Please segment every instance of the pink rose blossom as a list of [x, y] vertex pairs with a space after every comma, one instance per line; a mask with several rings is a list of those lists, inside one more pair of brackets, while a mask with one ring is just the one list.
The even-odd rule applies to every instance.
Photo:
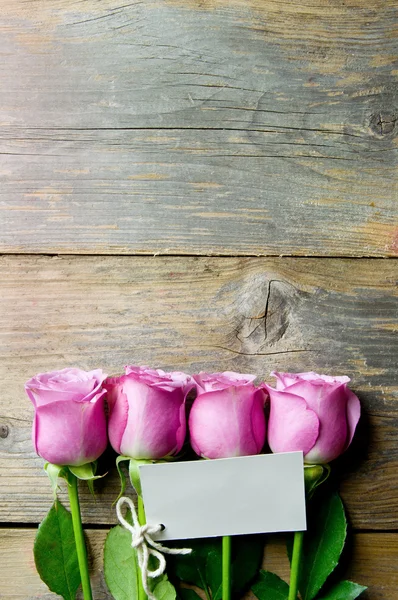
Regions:
[[54, 464], [78, 466], [95, 460], [105, 451], [107, 444], [106, 419], [104, 405], [104, 396], [106, 392], [101, 386], [106, 376], [100, 369], [88, 372], [75, 368], [64, 368], [66, 369], [36, 375], [25, 384], [26, 391], [35, 408], [35, 415], [33, 425], [33, 441], [36, 452], [47, 461]]
[[231, 372], [211, 374], [203, 373], [192, 376], [196, 382], [198, 395], [193, 404], [189, 419], [189, 426], [191, 438], [191, 444], [195, 452], [200, 456], [210, 459], [259, 454], [265, 442], [266, 424], [264, 409], [266, 394], [262, 388], [256, 388], [252, 383], [256, 375], [243, 375]]
[[173, 455], [180, 451], [184, 442], [186, 433], [185, 399], [188, 392], [194, 386], [190, 376], [180, 372], [166, 372], [145, 367], [127, 366], [125, 375], [114, 378], [108, 378], [105, 384], [108, 391], [109, 417], [108, 432], [111, 445], [117, 453], [137, 459], [158, 459]]
[[347, 376], [335, 377], [321, 375], [311, 372], [293, 374], [272, 372], [271, 374], [277, 378], [276, 389], [265, 385], [270, 395], [270, 412], [268, 432], [268, 441], [272, 452], [303, 451], [305, 464], [325, 464], [335, 459], [347, 449], [351, 442], [360, 416], [360, 403], [358, 397], [346, 386], [350, 380]]

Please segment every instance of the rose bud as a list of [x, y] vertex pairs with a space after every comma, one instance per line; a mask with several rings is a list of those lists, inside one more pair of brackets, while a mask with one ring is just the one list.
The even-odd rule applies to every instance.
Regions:
[[360, 403], [358, 397], [346, 386], [350, 380], [347, 376], [331, 377], [310, 372], [294, 374], [271, 372], [277, 379], [276, 390], [265, 384], [270, 396], [270, 411], [268, 433], [268, 441], [272, 452], [303, 451], [305, 464], [325, 464], [335, 459], [347, 449], [351, 442], [360, 416]]
[[264, 411], [266, 392], [261, 388], [256, 388], [252, 383], [256, 375], [243, 375], [231, 372], [211, 374], [203, 373], [193, 376], [197, 386], [197, 397], [193, 403], [189, 419], [189, 425], [192, 447], [199, 456], [212, 459], [259, 454], [264, 446], [266, 431], [266, 423]]
[[36, 453], [49, 462], [58, 465], [78, 466], [95, 460], [106, 450], [107, 442], [106, 420], [104, 404], [105, 389], [101, 386], [106, 376], [100, 369], [87, 372], [76, 368], [64, 368], [66, 369], [36, 375], [25, 384], [26, 391], [35, 408], [32, 437]]
[[184, 442], [186, 433], [185, 399], [188, 392], [194, 386], [189, 375], [179, 372], [173, 372], [167, 373], [161, 370], [154, 370], [147, 367], [127, 366], [126, 374], [120, 377], [108, 378], [105, 383], [108, 393], [109, 415], [108, 432], [111, 445], [117, 453], [136, 459], [159, 459], [174, 455], [180, 451]]

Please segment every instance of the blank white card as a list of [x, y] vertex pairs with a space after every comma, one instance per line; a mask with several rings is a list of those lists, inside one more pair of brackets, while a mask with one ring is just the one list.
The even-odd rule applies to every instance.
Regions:
[[301, 531], [306, 529], [306, 523], [303, 456], [301, 452], [294, 452], [221, 459], [143, 465], [139, 466], [147, 523], [152, 524], [163, 524], [166, 528], [155, 538], [159, 540], [183, 539], [270, 532]]

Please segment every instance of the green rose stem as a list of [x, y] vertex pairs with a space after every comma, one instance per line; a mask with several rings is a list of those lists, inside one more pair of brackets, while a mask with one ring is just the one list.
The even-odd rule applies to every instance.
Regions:
[[92, 600], [92, 594], [88, 568], [87, 553], [82, 525], [79, 501], [78, 495], [77, 478], [69, 470], [68, 477], [68, 489], [74, 534], [81, 579], [84, 600]]
[[[140, 525], [146, 525], [146, 519], [143, 500], [141, 496], [137, 493], [138, 503], [138, 520]], [[138, 600], [146, 600], [147, 598], [146, 594], [143, 587], [141, 573], [138, 579]]]
[[[303, 550], [304, 532], [300, 531], [294, 534], [293, 550], [292, 555], [289, 593], [288, 600], [297, 600], [298, 587], [301, 564]], [[323, 483], [328, 477], [330, 473], [330, 468], [328, 464], [323, 465], [304, 465], [304, 473], [305, 487], [307, 500], [311, 499], [317, 487]]]
[[291, 565], [290, 580], [289, 593], [288, 600], [297, 600], [298, 586], [303, 546], [304, 535], [304, 531], [299, 531], [294, 533], [294, 537], [292, 559]]
[[223, 536], [222, 541], [222, 600], [231, 600], [231, 536]]

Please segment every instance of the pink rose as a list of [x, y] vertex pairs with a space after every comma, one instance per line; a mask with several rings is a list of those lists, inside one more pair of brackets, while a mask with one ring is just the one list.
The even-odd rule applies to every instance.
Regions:
[[111, 445], [117, 453], [137, 459], [158, 459], [173, 455], [180, 451], [185, 439], [186, 430], [185, 399], [188, 392], [193, 386], [190, 376], [180, 372], [167, 373], [161, 370], [154, 370], [146, 367], [126, 366], [126, 375], [119, 377], [106, 379], [105, 385], [108, 391], [109, 417], [108, 432]]
[[212, 459], [256, 454], [260, 453], [265, 442], [266, 424], [264, 409], [266, 394], [262, 388], [256, 388], [252, 383], [256, 375], [243, 375], [231, 372], [210, 374], [204, 373], [192, 376], [196, 382], [198, 395], [193, 404], [189, 419], [189, 425], [192, 447], [199, 456]]
[[335, 459], [346, 450], [351, 443], [360, 414], [360, 403], [358, 398], [346, 385], [350, 380], [347, 376], [335, 377], [320, 375], [313, 372], [293, 374], [272, 372], [271, 374], [277, 378], [276, 390], [265, 384], [270, 396], [270, 412], [268, 434], [268, 441], [272, 452], [302, 451], [304, 455], [304, 462], [308, 464], [325, 464]]
[[26, 391], [35, 408], [35, 415], [33, 425], [33, 441], [37, 454], [52, 464], [78, 466], [95, 460], [105, 451], [107, 444], [106, 419], [104, 407], [104, 400], [105, 390], [101, 387], [106, 375], [99, 369], [88, 372], [75, 368], [64, 368], [66, 369], [36, 375], [25, 384]]

